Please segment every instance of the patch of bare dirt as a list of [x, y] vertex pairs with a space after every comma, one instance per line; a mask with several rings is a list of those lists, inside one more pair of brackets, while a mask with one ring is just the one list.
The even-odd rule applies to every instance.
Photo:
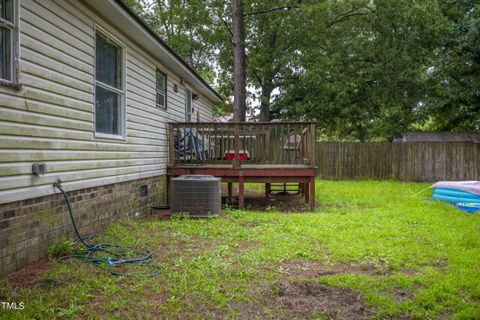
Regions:
[[409, 276], [413, 277], [418, 275], [418, 271], [410, 268], [405, 268], [405, 267], [400, 269], [400, 272], [408, 276]]
[[367, 274], [372, 275], [381, 274], [381, 271], [377, 269], [372, 266], [355, 266], [347, 263], [332, 265], [326, 265], [322, 263], [316, 261], [304, 260], [293, 260], [282, 263], [281, 267], [285, 270], [286, 274], [296, 277], [303, 278], [311, 278], [331, 275], [340, 274], [347, 274], [351, 273], [362, 274]]
[[49, 279], [44, 279], [44, 276], [48, 271], [52, 270], [52, 261], [47, 257], [49, 256], [44, 256], [36, 261], [25, 266], [21, 269], [8, 275], [7, 279], [10, 283], [14, 285], [25, 286], [49, 286], [55, 284]]
[[277, 293], [275, 299], [275, 303], [279, 304], [288, 312], [289, 318], [298, 317], [296, 318], [307, 319], [317, 315], [322, 315], [330, 319], [369, 319], [374, 313], [372, 308], [367, 306], [362, 296], [358, 293], [350, 289], [330, 286], [314, 282], [294, 282], [282, 281], [276, 285], [274, 289]]
[[[390, 274], [394, 271], [388, 269], [385, 265], [375, 265], [371, 264], [367, 265], [354, 265], [346, 263], [331, 265], [327, 265], [320, 262], [307, 260], [291, 260], [282, 263], [281, 268], [285, 269], [287, 274], [297, 277], [304, 277], [308, 278], [332, 275], [353, 273], [357, 274], [378, 275], [385, 275]], [[418, 275], [418, 271], [408, 268], [402, 268], [398, 271], [412, 277]]]
[[164, 304], [168, 301], [169, 297], [170, 296], [166, 293], [155, 293], [150, 295], [144, 296], [142, 296], [143, 301], [146, 302], [144, 301], [151, 303], [156, 306], [159, 306]]
[[[375, 310], [367, 305], [360, 293], [348, 288], [335, 287], [321, 284], [315, 280], [320, 277], [341, 274], [365, 274], [375, 276], [381, 276], [390, 273], [381, 266], [367, 265], [354, 265], [346, 263], [331, 265], [327, 265], [320, 262], [307, 260], [293, 260], [283, 262], [280, 266], [286, 278], [272, 288], [272, 292], [276, 293], [267, 304], [274, 305], [280, 305], [286, 314], [303, 319], [318, 315], [322, 315], [329, 319], [368, 319], [373, 315]], [[414, 291], [406, 288], [396, 288], [389, 293], [398, 303], [414, 298]], [[404, 268], [399, 271], [412, 277], [417, 274], [416, 270]]]
[[258, 242], [254, 241], [245, 240], [240, 242], [239, 243], [238, 247], [235, 247], [232, 252], [236, 254], [238, 254], [248, 250], [257, 249], [259, 248], [259, 246]]
[[453, 315], [453, 312], [452, 312], [448, 310], [446, 311], [441, 312], [437, 314], [436, 315], [436, 316], [438, 320], [442, 320], [451, 319]]
[[365, 269], [347, 264], [328, 266], [319, 262], [304, 260], [295, 260], [285, 262], [280, 266], [283, 270], [284, 278], [271, 286], [260, 286], [251, 288], [257, 299], [249, 303], [237, 303], [231, 307], [239, 314], [239, 319], [308, 319], [320, 315], [329, 319], [370, 319], [375, 311], [372, 307], [368, 306], [361, 294], [351, 289], [325, 285], [317, 282], [316, 278], [323, 276], [335, 274], [360, 273], [375, 274], [376, 270], [369, 268]]
[[394, 298], [397, 303], [400, 303], [406, 300], [410, 300], [414, 298], [414, 294], [413, 291], [407, 289], [401, 288], [399, 288], [394, 291]]
[[154, 262], [161, 264], [170, 264], [172, 263], [181, 256], [188, 258], [192, 258], [199, 255], [209, 249], [217, 245], [217, 244], [209, 240], [199, 237], [190, 237], [187, 239], [177, 239], [174, 237], [163, 237], [156, 241], [154, 245], [149, 245], [149, 247], [153, 253]]
[[149, 220], [159, 219], [160, 220], [166, 220], [170, 219], [172, 214], [170, 209], [155, 209], [157, 210], [152, 210], [151, 214], [147, 215], [146, 219]]
[[[284, 212], [305, 212], [309, 210], [308, 206], [305, 202], [304, 198], [301, 194], [295, 193], [286, 193], [280, 192], [274, 193], [266, 197], [264, 192], [247, 190], [245, 192], [245, 207], [247, 210], [258, 211], [270, 211], [268, 210]], [[233, 192], [233, 203], [228, 204], [234, 207], [238, 206], [237, 188], [234, 187]], [[225, 187], [222, 191], [222, 202], [227, 203], [227, 192]]]
[[282, 193], [275, 194], [267, 197], [261, 194], [255, 193], [247, 193], [245, 200], [245, 206], [248, 210], [259, 211], [268, 211], [268, 210], [284, 212], [305, 212], [309, 210], [307, 205], [301, 195], [296, 194]]

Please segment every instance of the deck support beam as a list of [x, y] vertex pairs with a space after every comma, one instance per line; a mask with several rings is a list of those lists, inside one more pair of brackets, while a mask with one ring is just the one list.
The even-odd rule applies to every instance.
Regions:
[[239, 178], [239, 207], [240, 209], [244, 209], [244, 178], [245, 177], [241, 176]]
[[315, 177], [313, 176], [311, 177], [310, 178], [310, 209], [313, 211], [315, 208]]
[[228, 202], [230, 205], [233, 201], [232, 200], [233, 188], [233, 184], [232, 182], [228, 182]]
[[304, 183], [304, 190], [305, 202], [308, 203], [309, 203], [309, 198], [310, 194], [309, 189], [309, 183]]
[[233, 183], [239, 183], [239, 199], [238, 203], [240, 209], [245, 207], [245, 182], [261, 183], [265, 184], [265, 193], [267, 197], [271, 192], [271, 183], [300, 183], [306, 202], [312, 210], [315, 206], [315, 168], [303, 167], [279, 166], [268, 166], [262, 165], [237, 168], [233, 168], [233, 166], [203, 166], [193, 165], [185, 166], [185, 165], [168, 166], [169, 190], [171, 190], [170, 178], [186, 174], [199, 174], [212, 175], [221, 178], [223, 183], [228, 183], [228, 194], [230, 201], [233, 194]]

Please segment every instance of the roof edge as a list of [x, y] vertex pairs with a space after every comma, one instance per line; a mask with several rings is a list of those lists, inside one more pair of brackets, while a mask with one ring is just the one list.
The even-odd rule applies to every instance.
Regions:
[[226, 100], [220, 94], [207, 83], [203, 77], [198, 74], [196, 70], [192, 67], [172, 49], [167, 45], [164, 41], [148, 24], [144, 19], [137, 14], [122, 0], [113, 0], [127, 13], [143, 28], [169, 53], [173, 56], [193, 75], [209, 90], [220, 100], [222, 101]]

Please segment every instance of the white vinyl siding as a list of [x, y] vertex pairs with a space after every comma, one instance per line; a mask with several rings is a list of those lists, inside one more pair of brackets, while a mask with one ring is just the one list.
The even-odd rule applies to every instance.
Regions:
[[18, 26], [18, 18], [17, 14], [18, 10], [17, 4], [17, 0], [0, 0], [0, 83], [9, 84], [15, 83], [17, 81], [16, 70], [18, 55], [17, 56], [18, 50], [17, 46], [18, 40], [18, 34], [17, 30]]
[[[72, 0], [22, 0], [20, 4], [20, 66], [22, 90], [14, 90], [5, 86], [0, 86], [0, 204], [54, 193], [53, 183], [58, 179], [62, 180], [67, 191], [165, 174], [168, 156], [167, 137], [167, 122], [172, 121], [185, 121], [185, 86], [181, 84], [180, 77], [172, 72], [158, 60], [80, 2]], [[95, 137], [95, 33], [97, 29], [104, 31], [124, 46], [125, 136], [123, 140], [99, 139]], [[168, 110], [156, 107], [156, 70], [160, 66], [167, 76], [166, 93], [168, 100]], [[200, 95], [200, 99], [193, 102], [196, 111], [200, 110], [202, 121], [211, 121], [211, 103]], [[46, 162], [48, 174], [38, 176], [31, 175], [31, 165], [36, 162]], [[178, 92], [173, 91], [174, 82], [178, 85]]]

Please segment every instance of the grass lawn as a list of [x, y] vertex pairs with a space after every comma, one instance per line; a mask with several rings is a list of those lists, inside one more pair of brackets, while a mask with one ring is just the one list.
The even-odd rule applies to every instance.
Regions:
[[250, 318], [381, 319], [480, 319], [480, 214], [470, 215], [458, 211], [448, 204], [429, 201], [430, 191], [411, 197], [429, 185], [423, 184], [388, 182], [337, 182], [317, 181], [317, 210], [313, 213], [280, 213], [273, 210], [261, 212], [226, 210], [226, 214], [216, 219], [206, 220], [174, 219], [167, 221], [150, 220], [117, 222], [110, 227], [100, 240], [141, 245], [153, 250], [155, 259], [163, 266], [163, 274], [157, 277], [142, 279], [115, 277], [86, 264], [66, 265], [50, 261], [40, 274], [32, 270], [34, 279], [52, 279], [45, 282], [1, 280], [0, 301], [24, 301], [25, 309], [21, 311], [0, 311], [3, 319], [46, 318], [153, 318], [209, 319], [218, 318]]

